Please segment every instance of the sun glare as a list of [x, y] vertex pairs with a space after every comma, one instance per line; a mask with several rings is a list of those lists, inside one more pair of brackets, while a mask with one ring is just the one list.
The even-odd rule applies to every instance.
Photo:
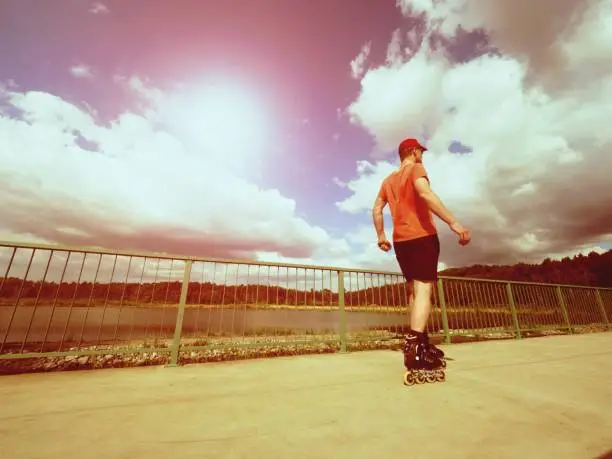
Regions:
[[233, 159], [241, 162], [255, 158], [263, 153], [266, 147], [269, 134], [269, 121], [266, 108], [256, 95], [251, 93], [244, 88], [233, 86], [214, 85], [196, 90], [186, 102], [188, 109], [184, 110], [185, 122], [191, 134], [203, 150], [204, 154], [230, 161]]

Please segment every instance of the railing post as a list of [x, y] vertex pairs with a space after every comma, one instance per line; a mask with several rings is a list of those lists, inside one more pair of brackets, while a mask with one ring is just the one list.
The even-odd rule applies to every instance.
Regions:
[[337, 271], [338, 281], [338, 294], [339, 316], [339, 328], [340, 350], [341, 353], [347, 353], [347, 321], [345, 305], [344, 271]]
[[561, 308], [564, 319], [567, 325], [568, 330], [571, 335], [573, 333], [573, 329], [570, 321], [567, 309], [562, 293], [560, 286], [556, 286], [556, 293], [560, 308]]
[[516, 339], [521, 339], [522, 338], [519, 321], [514, 298], [512, 290], [511, 283], [507, 282], [506, 285], [506, 289], [509, 303], [511, 311], [513, 322], [516, 332]]
[[599, 306], [604, 322], [608, 328], [611, 328], [612, 326], [609, 321], [609, 319], [602, 300], [599, 289], [595, 289], [595, 292], [596, 300]]
[[170, 367], [174, 367], [178, 366], [178, 361], [180, 346], [181, 336], [186, 303], [189, 284], [191, 277], [192, 264], [193, 264], [192, 260], [187, 260], [185, 263], [184, 274], [181, 289], [180, 297], [176, 319], [175, 329], [172, 346], [170, 362], [165, 366]]
[[444, 331], [444, 344], [451, 344], [451, 338], [450, 334], [446, 303], [445, 296], [443, 288], [443, 279], [438, 277], [437, 283], [438, 295], [440, 307], [441, 309], [442, 323]]

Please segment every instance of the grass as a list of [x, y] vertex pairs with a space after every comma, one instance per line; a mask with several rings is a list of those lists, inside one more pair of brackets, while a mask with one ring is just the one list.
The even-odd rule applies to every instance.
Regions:
[[[180, 364], [191, 364], [283, 356], [329, 353], [334, 353], [340, 350], [339, 334], [331, 330], [318, 331], [263, 328], [248, 336], [226, 336], [219, 334], [205, 336], [185, 335], [181, 338]], [[170, 363], [172, 338], [152, 337], [112, 344], [102, 344], [63, 348], [68, 355], [15, 359], [0, 359], [0, 374], [14, 374], [23, 373], [162, 365]], [[347, 334], [347, 350], [355, 351], [388, 349], [398, 351], [401, 346], [401, 334], [405, 332], [405, 326], [392, 329], [365, 330]], [[452, 341], [456, 343], [488, 340], [511, 339], [515, 337], [512, 329], [498, 330], [451, 330]], [[523, 330], [522, 337], [535, 337], [568, 332], [552, 325], [549, 329]], [[575, 328], [574, 333], [604, 332], [607, 327], [599, 323]], [[436, 344], [442, 342], [443, 336], [433, 332], [431, 341]], [[57, 343], [47, 343], [45, 352], [54, 352]], [[38, 351], [40, 348], [25, 348], [25, 352]], [[5, 352], [12, 351], [5, 348]]]

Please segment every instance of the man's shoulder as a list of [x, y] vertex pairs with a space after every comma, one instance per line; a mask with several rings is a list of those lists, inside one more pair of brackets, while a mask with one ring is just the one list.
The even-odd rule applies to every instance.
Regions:
[[427, 171], [425, 167], [422, 163], [416, 163], [412, 170], [412, 174], [414, 175], [421, 176], [428, 176]]
[[397, 175], [397, 171], [392, 171], [382, 179], [381, 184], [383, 185], [388, 183]]

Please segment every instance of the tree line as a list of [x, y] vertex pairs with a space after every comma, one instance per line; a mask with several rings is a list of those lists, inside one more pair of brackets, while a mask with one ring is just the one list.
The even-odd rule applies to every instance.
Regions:
[[[68, 282], [64, 283], [32, 281], [11, 277], [0, 279], [0, 299], [3, 304], [13, 304], [18, 300], [24, 303], [36, 302], [43, 304], [73, 302], [78, 305], [111, 303], [174, 304], [179, 302], [182, 285], [180, 281], [147, 283], [114, 283]], [[594, 252], [586, 256], [580, 255], [558, 261], [546, 260], [538, 265], [518, 264], [510, 266], [488, 266], [476, 265], [468, 267], [447, 269], [440, 275], [504, 280], [612, 287], [612, 250], [600, 255]], [[226, 285], [207, 282], [190, 282], [187, 295], [187, 304], [207, 304], [212, 305], [249, 304], [325, 306], [338, 304], [338, 294], [328, 289], [310, 289], [300, 290], [271, 285]], [[507, 300], [503, 286], [480, 283], [465, 285], [465, 281], [445, 281], [443, 290], [447, 303], [454, 305], [485, 304], [505, 304]], [[345, 293], [345, 302], [348, 306], [373, 305], [403, 306], [408, 302], [409, 287], [405, 282], [380, 286], [375, 286]], [[551, 290], [546, 296], [542, 289], [534, 290], [515, 288], [514, 297], [517, 304], [549, 304], [555, 300]], [[578, 294], [569, 290], [567, 300]]]
[[440, 275], [459, 277], [467, 277], [506, 280], [522, 282], [532, 282], [603, 287], [612, 287], [612, 249], [602, 254], [592, 252], [586, 256], [581, 254], [577, 255], [572, 258], [566, 257], [561, 260], [552, 260], [548, 258], [539, 264], [518, 263], [513, 265], [474, 265], [466, 267], [452, 268], [441, 271]]

